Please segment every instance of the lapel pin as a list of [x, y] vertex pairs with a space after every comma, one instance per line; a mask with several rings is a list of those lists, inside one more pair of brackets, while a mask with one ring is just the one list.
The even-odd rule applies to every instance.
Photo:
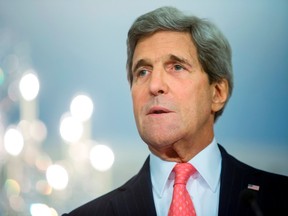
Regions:
[[248, 187], [247, 188], [252, 190], [259, 191], [260, 187], [260, 186], [252, 184], [248, 184]]

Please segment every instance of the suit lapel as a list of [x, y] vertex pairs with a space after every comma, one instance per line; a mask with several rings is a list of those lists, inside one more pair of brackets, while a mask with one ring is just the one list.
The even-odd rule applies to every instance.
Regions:
[[121, 191], [118, 197], [117, 195], [111, 202], [116, 215], [136, 216], [134, 215], [145, 216], [156, 216], [156, 212], [153, 198], [151, 178], [150, 179], [150, 175], [149, 156], [145, 162], [139, 173], [124, 185], [117, 190]]
[[242, 189], [240, 188], [243, 188], [242, 183], [243, 182], [241, 174], [231, 162], [228, 154], [224, 149], [223, 147], [219, 145], [219, 147], [222, 157], [222, 167], [220, 181], [220, 192], [219, 211], [219, 215], [231, 215], [231, 212], [237, 212], [237, 206], [239, 199], [238, 200], [239, 193]]
[[[218, 145], [222, 156], [222, 168], [220, 180], [220, 193], [219, 210], [218, 215], [222, 216], [239, 215], [254, 215], [250, 206], [246, 205], [241, 198], [241, 192], [247, 190], [248, 184], [260, 185], [261, 183], [257, 181], [254, 175], [256, 170], [239, 161], [227, 153], [225, 149], [222, 146]], [[254, 192], [257, 193], [257, 191]]]

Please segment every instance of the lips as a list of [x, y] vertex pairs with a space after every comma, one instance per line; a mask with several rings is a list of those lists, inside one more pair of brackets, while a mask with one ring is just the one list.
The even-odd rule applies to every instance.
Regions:
[[153, 114], [157, 115], [158, 114], [162, 114], [171, 113], [172, 111], [166, 108], [160, 106], [156, 106], [151, 108], [150, 108], [147, 114], [147, 115], [151, 115]]

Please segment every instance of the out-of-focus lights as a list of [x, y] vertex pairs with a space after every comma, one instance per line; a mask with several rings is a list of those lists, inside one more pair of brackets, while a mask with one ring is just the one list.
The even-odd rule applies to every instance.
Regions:
[[30, 134], [33, 139], [39, 142], [41, 142], [45, 140], [47, 135], [47, 130], [46, 126], [43, 122], [39, 120], [36, 120], [32, 122], [30, 128]]
[[53, 188], [57, 190], [62, 190], [66, 188], [69, 179], [68, 174], [65, 168], [59, 165], [56, 164], [54, 165], [49, 166], [46, 172], [46, 177], [49, 185]]
[[31, 138], [30, 133], [29, 131], [31, 126], [31, 122], [26, 120], [22, 120], [18, 123], [17, 128], [20, 132], [21, 130], [21, 133], [23, 137], [24, 140], [30, 139]]
[[47, 135], [47, 131], [46, 126], [42, 121], [38, 120], [29, 121], [25, 120], [21, 120], [18, 125], [18, 127], [21, 131], [25, 141], [27, 139], [32, 139], [38, 142], [41, 142], [45, 140]]
[[36, 190], [42, 194], [46, 195], [50, 195], [52, 193], [52, 189], [51, 187], [46, 180], [39, 180], [36, 184]]
[[92, 101], [91, 98], [85, 95], [77, 95], [72, 101], [70, 107], [70, 111], [73, 117], [74, 117], [80, 120], [81, 121], [87, 121], [91, 116], [93, 112], [94, 106]]
[[40, 88], [40, 86], [38, 78], [32, 70], [30, 70], [25, 74], [24, 74], [20, 81], [19, 85], [19, 89], [22, 96], [25, 100], [30, 101], [34, 100], [37, 96]]
[[41, 171], [46, 171], [49, 166], [52, 165], [52, 161], [50, 157], [49, 156], [49, 155], [42, 153], [43, 154], [38, 154], [35, 160], [35, 166]]
[[24, 140], [22, 135], [20, 131], [14, 128], [10, 128], [6, 130], [4, 137], [4, 146], [6, 151], [10, 154], [15, 156], [19, 155], [23, 148], [24, 144]]
[[5, 183], [5, 187], [7, 195], [9, 198], [12, 195], [18, 196], [20, 193], [21, 189], [19, 184], [16, 180], [12, 179], [7, 179]]
[[90, 161], [92, 165], [96, 170], [101, 171], [105, 171], [109, 169], [110, 169], [114, 162], [114, 154], [112, 150], [109, 147], [105, 145], [96, 145], [91, 149], [90, 156]]
[[57, 211], [53, 208], [50, 208], [51, 214], [51, 216], [58, 216], [58, 215]]
[[71, 158], [76, 162], [86, 161], [87, 159], [87, 155], [89, 155], [90, 148], [89, 143], [90, 142], [86, 140], [85, 142], [79, 142], [76, 144], [70, 146], [69, 148], [69, 152], [68, 152]]
[[71, 116], [67, 115], [63, 117], [60, 123], [60, 134], [62, 138], [66, 141], [71, 143], [79, 141], [83, 133], [83, 126], [81, 122], [75, 118], [74, 118]]
[[52, 208], [51, 208], [45, 204], [39, 203], [35, 203], [30, 205], [30, 214], [33, 216], [58, 216], [57, 212]]
[[22, 197], [20, 196], [13, 195], [9, 197], [9, 203], [11, 208], [15, 211], [19, 212], [24, 211], [25, 207], [25, 203]]

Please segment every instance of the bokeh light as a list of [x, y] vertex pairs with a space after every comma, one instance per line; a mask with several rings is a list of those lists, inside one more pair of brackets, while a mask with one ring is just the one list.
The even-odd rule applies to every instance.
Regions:
[[12, 127], [7, 129], [4, 135], [4, 147], [7, 152], [12, 155], [16, 156], [20, 154], [23, 148], [24, 144], [24, 140], [22, 135], [20, 131], [15, 128]]
[[29, 130], [30, 130], [31, 122], [26, 120], [22, 120], [18, 123], [17, 128], [20, 132], [21, 130], [21, 133], [23, 137], [24, 140], [30, 139], [31, 136]]
[[19, 183], [16, 180], [12, 179], [7, 179], [5, 183], [5, 187], [8, 198], [9, 197], [13, 195], [19, 196], [18, 195], [20, 194], [21, 190]]
[[33, 139], [39, 142], [43, 142], [46, 138], [47, 134], [47, 130], [46, 126], [43, 122], [39, 120], [34, 120], [36, 121], [31, 122], [30, 130], [30, 134]]
[[9, 202], [11, 209], [12, 209], [17, 212], [21, 212], [24, 211], [25, 207], [25, 203], [24, 199], [20, 196], [15, 195], [11, 195], [9, 198]]
[[45, 204], [41, 203], [33, 203], [35, 204], [31, 204], [30, 209], [30, 214], [33, 216], [58, 216], [57, 212], [52, 208], [51, 208]]
[[87, 121], [91, 116], [93, 112], [94, 106], [92, 101], [91, 98], [85, 95], [79, 95], [75, 97], [74, 97], [71, 103], [70, 107], [70, 111], [73, 117], [74, 117], [80, 120], [81, 121]]
[[65, 113], [61, 119], [60, 126], [60, 134], [63, 140], [68, 141], [66, 142], [73, 143], [79, 141], [83, 133], [83, 126], [81, 122], [77, 119]]
[[111, 168], [114, 162], [114, 154], [113, 152], [108, 146], [104, 145], [96, 145], [91, 149], [90, 154], [90, 161], [92, 165], [96, 170], [101, 171], [106, 171]]
[[49, 185], [53, 188], [57, 190], [61, 190], [65, 189], [67, 185], [69, 180], [68, 173], [65, 168], [59, 165], [55, 164], [50, 166], [49, 166], [46, 172], [46, 177]]
[[39, 180], [36, 184], [36, 190], [40, 193], [46, 195], [50, 195], [52, 193], [52, 189], [51, 187], [46, 180]]
[[50, 157], [48, 157], [50, 156], [44, 153], [41, 154], [38, 154], [36, 157], [35, 162], [35, 166], [36, 166], [38, 170], [42, 171], [46, 171], [49, 166], [52, 165], [52, 161]]
[[76, 144], [70, 146], [68, 152], [70, 157], [73, 158], [74, 161], [81, 162], [85, 161], [89, 158], [88, 157], [90, 150], [90, 145], [89, 140], [85, 140], [84, 142], [79, 142]]
[[19, 89], [22, 96], [25, 100], [30, 101], [34, 100], [37, 96], [40, 88], [40, 84], [38, 78], [33, 70], [29, 70], [23, 75], [19, 83]]
[[41, 120], [37, 119], [32, 121], [22, 120], [18, 123], [18, 128], [21, 130], [24, 140], [31, 139], [38, 142], [43, 142], [46, 138], [47, 134], [47, 130], [46, 126]]

